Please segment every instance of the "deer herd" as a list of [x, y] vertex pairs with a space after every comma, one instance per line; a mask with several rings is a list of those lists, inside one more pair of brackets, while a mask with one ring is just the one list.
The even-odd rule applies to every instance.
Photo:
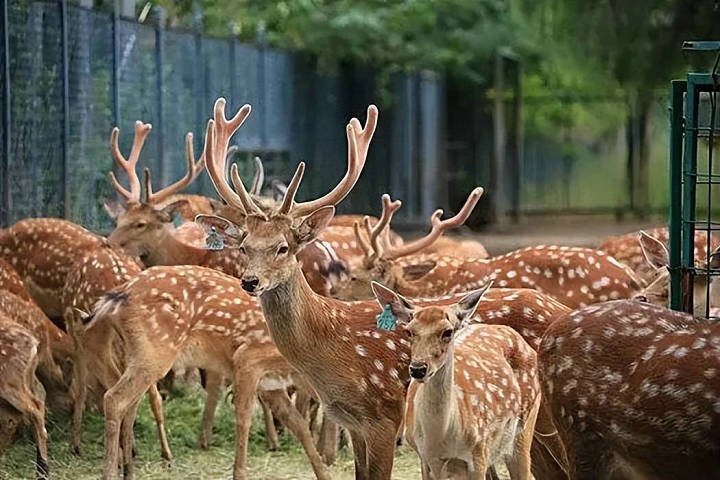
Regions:
[[[443, 235], [465, 223], [484, 191], [476, 187], [456, 215], [443, 219], [442, 209], [430, 216], [430, 231], [422, 238], [407, 241], [390, 228], [401, 202], [383, 194], [379, 216], [335, 215], [335, 208], [352, 190], [362, 172], [378, 119], [378, 108], [369, 106], [365, 125], [353, 117], [346, 127], [348, 169], [338, 184], [324, 196], [303, 202], [295, 201], [306, 167], [300, 162], [291, 181], [274, 196], [265, 196], [262, 162], [256, 161], [256, 175], [248, 190], [232, 159], [231, 139], [252, 112], [247, 104], [229, 119], [220, 97], [206, 126], [203, 152], [196, 158], [190, 132], [185, 139], [187, 172], [182, 179], [154, 193], [149, 169], [141, 182], [136, 168], [152, 126], [137, 121], [129, 157], [120, 153], [118, 128], [111, 132], [110, 151], [126, 182], [111, 173], [109, 179], [122, 200], [104, 205], [117, 225], [107, 239], [60, 218], [24, 219], [0, 231], [0, 448], [8, 446], [27, 424], [37, 445], [37, 478], [50, 478], [50, 451], [45, 424], [46, 406], [70, 413], [71, 450], [82, 455], [82, 416], [88, 400], [104, 414], [104, 479], [133, 478], [133, 427], [141, 398], [148, 393], [163, 458], [172, 459], [158, 383], [174, 371], [201, 370], [207, 396], [198, 436], [199, 449], [210, 446], [215, 410], [227, 383], [232, 387], [236, 437], [233, 479], [248, 479], [248, 439], [255, 402], [263, 406], [268, 440], [274, 442], [274, 417], [297, 438], [317, 479], [327, 480], [341, 429], [349, 436], [357, 480], [391, 479], [397, 440], [405, 440], [420, 457], [422, 479], [509, 477], [513, 479], [720, 479], [720, 323], [703, 317], [706, 308], [720, 306], [719, 287], [701, 276], [695, 279], [695, 316], [668, 310], [667, 228], [607, 239], [596, 249], [541, 244], [490, 258], [481, 243]], [[698, 233], [696, 255], [703, 265], [720, 269], [720, 242]], [[179, 193], [206, 169], [220, 200]]]

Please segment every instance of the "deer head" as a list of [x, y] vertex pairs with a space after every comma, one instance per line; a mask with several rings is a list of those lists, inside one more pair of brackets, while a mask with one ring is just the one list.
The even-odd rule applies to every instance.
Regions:
[[[669, 264], [669, 253], [663, 242], [641, 230], [638, 239], [645, 259], [654, 271], [650, 278], [646, 287], [632, 298], [636, 300], [646, 302], [661, 306], [667, 306], [669, 301], [669, 291], [670, 277], [668, 268]], [[720, 285], [717, 280], [708, 282], [707, 276], [700, 274], [694, 276], [693, 287], [693, 295], [694, 315], [698, 317], [706, 314], [708, 291], [710, 296], [710, 308], [720, 306]], [[716, 269], [720, 268], [720, 247], [710, 254], [707, 265], [698, 265], [695, 267]]]
[[362, 128], [358, 119], [352, 119], [346, 129], [348, 144], [348, 166], [346, 174], [336, 187], [321, 198], [301, 203], [295, 202], [295, 197], [304, 173], [305, 164], [300, 162], [280, 204], [268, 210], [261, 207], [249, 194], [239, 176], [237, 166], [233, 164], [229, 172], [234, 190], [226, 179], [224, 166], [227, 145], [236, 125], [242, 123], [250, 112], [250, 105], [245, 105], [231, 120], [225, 117], [225, 100], [221, 98], [215, 102], [213, 119], [209, 121], [206, 134], [205, 150], [208, 172], [218, 193], [236, 213], [236, 218], [244, 218], [244, 225], [238, 225], [240, 248], [241, 253], [247, 260], [247, 267], [242, 278], [242, 287], [251, 295], [260, 295], [265, 291], [274, 289], [298, 271], [296, 255], [328, 225], [335, 213], [335, 205], [342, 201], [356, 183], [364, 165], [367, 153], [377, 122], [377, 108], [369, 106], [366, 126]]
[[[176, 234], [172, 219], [180, 212], [184, 218], [194, 218], [193, 209], [187, 197], [178, 199], [175, 195], [193, 182], [205, 167], [204, 154], [196, 162], [193, 147], [193, 133], [188, 133], [185, 138], [185, 157], [187, 164], [187, 172], [183, 178], [157, 192], [153, 191], [150, 169], [144, 169], [144, 196], [136, 167], [143, 144], [152, 127], [139, 121], [135, 124], [135, 136], [129, 159], [125, 159], [118, 147], [119, 128], [114, 128], [111, 135], [110, 145], [113, 156], [118, 166], [126, 172], [129, 180], [130, 190], [121, 186], [113, 172], [110, 173], [110, 179], [117, 192], [125, 199], [125, 203], [105, 202], [105, 208], [108, 213], [118, 224], [109, 237], [110, 242], [123, 248], [129, 255], [138, 257], [144, 264], [150, 266], [163, 263], [158, 256], [170, 236]], [[256, 157], [256, 170], [252, 192], [260, 192], [264, 177], [262, 162]], [[218, 209], [224, 208], [219, 203], [212, 206]], [[227, 155], [231, 155], [235, 152], [231, 147]]]
[[399, 245], [393, 245], [388, 238], [389, 226], [393, 215], [401, 206], [399, 199], [393, 202], [386, 193], [382, 198], [383, 207], [380, 220], [371, 228], [368, 217], [364, 218], [362, 229], [358, 223], [354, 224], [356, 239], [364, 253], [363, 262], [352, 269], [352, 274], [346, 281], [338, 285], [334, 293], [335, 297], [348, 300], [356, 300], [372, 298], [371, 282], [376, 281], [394, 288], [403, 282], [410, 282], [420, 280], [437, 265], [431, 258], [409, 265], [399, 265], [395, 260], [417, 253], [430, 246], [448, 230], [462, 225], [468, 218], [484, 191], [480, 186], [471, 192], [461, 210], [455, 216], [441, 221], [443, 210], [436, 210], [431, 217], [432, 228], [427, 235], [415, 241]]
[[399, 294], [377, 282], [372, 282], [372, 289], [376, 299], [382, 308], [388, 306], [396, 319], [397, 325], [405, 330], [410, 339], [411, 349], [411, 361], [409, 365], [409, 374], [416, 381], [423, 382], [427, 380], [444, 367], [448, 358], [452, 353], [453, 340], [460, 331], [469, 324], [474, 315], [480, 300], [489, 288], [492, 282], [462, 297], [457, 303], [446, 306], [433, 306], [415, 309], [410, 302]]

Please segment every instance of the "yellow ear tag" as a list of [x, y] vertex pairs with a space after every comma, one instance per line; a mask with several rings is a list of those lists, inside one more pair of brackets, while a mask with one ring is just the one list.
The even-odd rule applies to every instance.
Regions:
[[377, 328], [381, 330], [392, 331], [396, 330], [397, 323], [397, 319], [393, 313], [392, 309], [390, 304], [386, 304], [383, 309], [383, 312], [377, 315], [376, 318]]

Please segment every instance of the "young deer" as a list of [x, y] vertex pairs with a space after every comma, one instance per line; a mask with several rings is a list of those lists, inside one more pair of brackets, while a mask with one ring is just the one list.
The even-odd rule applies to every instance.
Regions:
[[[653, 275], [655, 269], [646, 262], [640, 245], [638, 242], [638, 238], [641, 232], [633, 232], [624, 235], [606, 238], [598, 248], [619, 261], [628, 266], [642, 278]], [[698, 230], [695, 233], [695, 257], [697, 261], [703, 262], [707, 257], [708, 251], [707, 232]], [[646, 234], [656, 239], [664, 245], [667, 245], [669, 241], [669, 232], [667, 227], [659, 227], [644, 231]], [[720, 237], [714, 236], [711, 240], [711, 251], [720, 247]]]
[[20, 276], [10, 264], [1, 257], [0, 258], [0, 290], [6, 290], [26, 300], [31, 299], [22, 279]]
[[104, 244], [104, 239], [73, 223], [64, 220], [51, 218], [23, 219], [10, 227], [0, 231], [0, 256], [11, 265], [23, 280], [32, 298], [52, 320], [60, 324], [62, 317], [62, 310], [60, 302], [60, 296], [68, 272], [76, 260], [80, 258], [88, 252]]
[[[372, 301], [348, 303], [316, 295], [307, 285], [294, 255], [319, 234], [332, 219], [334, 208], [350, 191], [360, 175], [377, 120], [377, 110], [370, 106], [365, 128], [354, 118], [347, 127], [348, 148], [348, 168], [344, 177], [332, 191], [319, 199], [296, 204], [294, 198], [304, 171], [304, 164], [300, 164], [279, 209], [266, 214], [249, 196], [234, 168], [230, 171], [236, 190], [231, 189], [222, 171], [208, 171], [219, 194], [230, 206], [236, 208], [246, 221], [231, 241], [240, 242], [248, 266], [242, 281], [242, 288], [258, 297], [272, 338], [283, 356], [304, 375], [317, 392], [327, 412], [349, 431], [353, 442], [356, 478], [388, 480], [391, 475], [396, 436], [404, 413], [404, 397], [408, 383], [409, 344], [399, 331], [378, 332], [376, 325], [377, 305]], [[212, 138], [217, 124], [221, 130], [226, 123], [223, 98], [216, 102], [214, 120], [209, 123], [208, 136]], [[218, 159], [223, 157], [222, 146], [227, 139], [206, 141], [206, 158], [210, 159], [214, 152], [207, 150], [209, 145], [219, 145]], [[494, 303], [490, 308], [501, 311], [504, 306]], [[441, 303], [438, 298], [426, 303]]]
[[36, 471], [39, 479], [49, 479], [47, 435], [45, 424], [45, 392], [35, 373], [39, 361], [38, 356], [39, 341], [31, 332], [0, 312], [0, 446], [5, 446], [11, 441], [19, 425], [25, 420], [29, 420], [33, 426], [36, 443]]
[[[432, 229], [426, 236], [398, 247], [379, 241], [381, 232], [377, 228], [369, 229], [370, 245], [363, 241], [358, 229], [358, 243], [364, 243], [365, 259], [362, 265], [353, 269], [349, 281], [336, 289], [335, 296], [350, 299], [363, 299], [371, 296], [370, 281], [375, 280], [407, 296], [448, 294], [475, 288], [493, 280], [498, 287], [517, 288], [531, 288], [554, 296], [571, 308], [610, 299], [627, 298], [641, 288], [641, 283], [628, 269], [601, 251], [584, 248], [549, 246], [529, 247], [488, 259], [470, 259], [421, 253], [439, 238], [447, 228], [461, 225], [471, 212], [466, 210], [471, 203], [469, 199], [458, 216], [460, 220], [449, 224], [440, 220], [441, 210], [436, 211], [431, 217]], [[399, 204], [392, 208], [388, 198], [383, 200], [383, 216], [388, 216], [388, 225]]]
[[661, 307], [633, 301], [613, 301], [586, 307], [555, 320], [547, 330], [538, 356], [542, 391], [567, 452], [570, 480], [602, 478], [647, 478], [681, 480], [720, 478], [720, 322], [700, 319]]
[[483, 480], [489, 468], [506, 462], [513, 479], [532, 479], [530, 455], [536, 419], [540, 402], [536, 354], [517, 332], [506, 326], [477, 324], [469, 327], [481, 298], [490, 285], [466, 295], [456, 303], [442, 307], [435, 306], [416, 308], [406, 299], [377, 283], [373, 283], [373, 290], [381, 308], [389, 305], [398, 325], [404, 329], [410, 338], [411, 358], [409, 373], [413, 380], [409, 388], [405, 422], [407, 439], [421, 457], [423, 479], [438, 479], [456, 475]]
[[[95, 324], [93, 328], [85, 328], [83, 321], [87, 316], [80, 312], [90, 312], [99, 299], [107, 292], [129, 280], [141, 272], [139, 265], [130, 257], [109, 247], [103, 247], [89, 253], [77, 263], [67, 276], [67, 281], [61, 298], [64, 311], [64, 318], [69, 334], [74, 342], [73, 369], [72, 373], [71, 392], [73, 399], [73, 415], [71, 425], [71, 447], [76, 454], [80, 454], [82, 420], [89, 387], [100, 399], [108, 388], [116, 383], [121, 374], [123, 351], [122, 343], [110, 325], [105, 323]], [[156, 386], [152, 385], [149, 390], [150, 405], [156, 421], [161, 448], [161, 457], [169, 461], [172, 457], [164, 428], [164, 419], [162, 411], [162, 400]]]

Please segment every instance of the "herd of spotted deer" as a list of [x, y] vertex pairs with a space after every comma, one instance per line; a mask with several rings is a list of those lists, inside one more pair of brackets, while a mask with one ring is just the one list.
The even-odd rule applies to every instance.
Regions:
[[[273, 415], [301, 442], [317, 479], [330, 479], [326, 463], [333, 461], [340, 426], [350, 437], [357, 479], [390, 479], [397, 440], [403, 437], [420, 456], [422, 479], [496, 477], [502, 464], [513, 479], [720, 478], [720, 323], [667, 309], [667, 229], [610, 238], [597, 249], [536, 245], [490, 259], [480, 243], [442, 235], [465, 222], [484, 190], [475, 188], [458, 214], [442, 221], [442, 209], [432, 214], [429, 234], [408, 242], [390, 229], [391, 218], [402, 204], [383, 195], [381, 216], [335, 215], [335, 206], [351, 191], [362, 171], [379, 114], [371, 105], [364, 126], [355, 118], [347, 125], [347, 170], [341, 181], [323, 197], [305, 202], [294, 201], [305, 170], [301, 162], [291, 181], [275, 198], [263, 195], [262, 164], [258, 162], [254, 183], [248, 192], [234, 164], [227, 170], [231, 138], [251, 112], [247, 104], [228, 120], [221, 97], [207, 125], [203, 152], [196, 161], [191, 133], [186, 138], [187, 175], [155, 193], [148, 168], [141, 183], [136, 166], [151, 126], [137, 121], [130, 155], [125, 159], [118, 146], [119, 129], [111, 131], [110, 152], [130, 183], [126, 190], [112, 172], [109, 178], [124, 202], [105, 204], [117, 227], [106, 239], [65, 220], [46, 218], [24, 219], [0, 232], [0, 447], [9, 445], [24, 422], [32, 426], [37, 446], [37, 475], [49, 479], [47, 435], [44, 422], [46, 394], [51, 408], [71, 410], [71, 444], [80, 454], [81, 421], [88, 394], [105, 416], [103, 478], [133, 477], [133, 425], [141, 397], [148, 392], [164, 459], [171, 459], [157, 383], [173, 370], [202, 369], [207, 398], [198, 442], [201, 449], [210, 443], [214, 413], [224, 385], [232, 385], [236, 427], [234, 479], [247, 479], [247, 443], [256, 398], [264, 409], [269, 442], [274, 440]], [[178, 193], [206, 169], [221, 200]], [[694, 287], [697, 312], [718, 300], [716, 286], [698, 278]], [[706, 235], [697, 233], [696, 258], [717, 267], [720, 255], [708, 255]], [[311, 405], [320, 405], [317, 417], [310, 421]], [[390, 323], [378, 324], [381, 312]], [[186, 223], [172, 223], [178, 214]]]

